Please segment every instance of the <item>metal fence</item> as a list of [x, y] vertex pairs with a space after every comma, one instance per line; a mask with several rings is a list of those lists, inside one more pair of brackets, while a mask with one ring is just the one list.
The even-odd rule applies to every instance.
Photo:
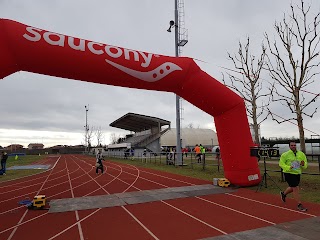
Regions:
[[[176, 153], [164, 152], [149, 152], [145, 153], [142, 151], [135, 151], [134, 155], [121, 151], [111, 151], [109, 152], [104, 152], [103, 155], [107, 157], [114, 158], [126, 159], [134, 161], [140, 161], [146, 163], [152, 163], [162, 165], [171, 165], [176, 166]], [[223, 167], [221, 159], [214, 153], [209, 152], [201, 155], [200, 159], [192, 152], [182, 153], [182, 163], [177, 166], [182, 166], [192, 168], [199, 167], [205, 170], [209, 167], [215, 167], [219, 173]]]
[[[143, 163], [152, 163], [162, 165], [169, 165], [176, 166], [176, 153], [164, 152], [149, 152], [145, 153], [141, 150], [142, 151], [135, 151], [134, 155], [131, 155], [131, 153], [126, 153], [123, 151], [118, 151], [104, 152], [105, 157], [125, 159], [135, 161], [139, 161]], [[200, 160], [194, 152], [188, 152], [186, 153], [182, 153], [182, 164], [178, 165], [188, 168], [195, 169], [209, 170], [214, 169], [219, 172], [222, 171], [223, 173], [223, 166], [221, 158], [215, 153], [208, 152], [202, 155]], [[268, 169], [268, 165], [271, 164], [278, 165], [278, 159], [269, 159], [263, 158], [259, 161], [260, 165], [261, 171], [264, 171], [264, 167], [263, 162], [267, 160], [267, 167], [266, 171], [273, 172], [279, 172], [283, 178], [282, 169], [275, 170], [272, 168]], [[309, 158], [309, 166], [318, 167], [318, 170], [308, 171], [304, 171], [303, 174], [314, 175], [320, 175], [320, 156], [317, 160], [313, 160]]]

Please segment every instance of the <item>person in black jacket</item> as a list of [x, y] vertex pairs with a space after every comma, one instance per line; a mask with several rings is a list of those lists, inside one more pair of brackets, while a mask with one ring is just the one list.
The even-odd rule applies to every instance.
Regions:
[[96, 155], [96, 174], [99, 174], [99, 170], [100, 168], [102, 175], [104, 171], [104, 169], [102, 161], [104, 160], [101, 149], [99, 149], [97, 154]]
[[7, 153], [3, 151], [1, 157], [1, 171], [3, 175], [6, 175], [6, 162], [8, 158], [8, 154]]
[[219, 160], [220, 160], [220, 149], [218, 146], [215, 151], [216, 153], [216, 159]]

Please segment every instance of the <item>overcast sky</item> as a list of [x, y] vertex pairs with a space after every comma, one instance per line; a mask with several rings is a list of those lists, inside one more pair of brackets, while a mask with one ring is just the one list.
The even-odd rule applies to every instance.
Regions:
[[[74, 145], [84, 143], [85, 106], [89, 104], [88, 119], [89, 126], [101, 127], [104, 134], [103, 143], [109, 144], [111, 134], [122, 135], [129, 132], [110, 127], [110, 123], [129, 112], [157, 117], [171, 121], [171, 126], [175, 128], [175, 94], [169, 93], [130, 89], [71, 80], [23, 72], [19, 72], [0, 80], [0, 146], [6, 146], [13, 143], [21, 144], [25, 146], [32, 142], [43, 143], [46, 147], [58, 144]], [[77, 0], [46, 0], [0, 0], [0, 18], [6, 18], [49, 31], [126, 48], [172, 56], [175, 55], [174, 32], [168, 33], [169, 21], [174, 19], [174, 0], [93, 0], [89, 1]], [[184, 0], [185, 26], [188, 30], [188, 42], [183, 49], [182, 55], [201, 60], [197, 62], [201, 68], [220, 82], [225, 68], [233, 68], [232, 62], [227, 59], [227, 52], [236, 53], [238, 49], [238, 42], [250, 37], [253, 51], [259, 53], [264, 31], [272, 37], [275, 33], [273, 27], [274, 21], [280, 21], [284, 13], [290, 11], [290, 2], [299, 3], [299, 0], [231, 0], [225, 1], [203, 0]], [[191, 124], [195, 127], [215, 129], [212, 117], [183, 100], [181, 127]], [[298, 127], [289, 123], [279, 124], [269, 119], [261, 125], [261, 135], [265, 137], [285, 137], [298, 136]], [[305, 116], [304, 121], [306, 130], [305, 135], [320, 134], [320, 114], [318, 113], [311, 119]], [[282, 105], [271, 105], [273, 112], [282, 117], [286, 117], [290, 114]], [[312, 1], [312, 12], [320, 12], [320, 1]], [[319, 94], [319, 83], [306, 89], [312, 93]], [[263, 78], [268, 79], [268, 75], [264, 73]], [[319, 99], [313, 106], [319, 106]]]

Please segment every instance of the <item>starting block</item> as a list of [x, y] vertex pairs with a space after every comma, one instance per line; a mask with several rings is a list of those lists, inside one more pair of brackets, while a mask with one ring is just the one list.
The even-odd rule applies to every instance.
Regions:
[[218, 181], [218, 186], [223, 187], [229, 187], [230, 185], [231, 184], [229, 180], [225, 178], [219, 178]]
[[44, 195], [38, 195], [34, 197], [32, 203], [29, 207], [29, 208], [36, 209], [41, 209], [45, 207], [46, 203], [46, 196]]
[[231, 184], [229, 180], [225, 178], [213, 178], [213, 185], [216, 186], [225, 187], [229, 187]]

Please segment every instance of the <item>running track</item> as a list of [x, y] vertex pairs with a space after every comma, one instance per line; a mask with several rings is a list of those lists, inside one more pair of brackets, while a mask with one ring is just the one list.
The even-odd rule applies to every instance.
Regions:
[[54, 199], [101, 195], [145, 190], [206, 184], [210, 182], [143, 168], [138, 168], [134, 166], [106, 161], [104, 164], [107, 171], [102, 175], [96, 175], [94, 166], [95, 158], [79, 155], [49, 156], [38, 164], [51, 164], [52, 168], [46, 172], [17, 180], [0, 183], [0, 239], [69, 239], [176, 239], [199, 239], [211, 237], [268, 226], [272, 226], [280, 223], [320, 216], [320, 205], [307, 203], [305, 204], [310, 210], [306, 213], [295, 211], [295, 203], [289, 198], [286, 205], [281, 202], [278, 196], [270, 195], [245, 189], [240, 189], [232, 193], [218, 194], [196, 197], [184, 198], [107, 208], [58, 213], [50, 213], [46, 210], [29, 210], [24, 206], [18, 205], [18, 202], [39, 194], [45, 194], [48, 201]]

